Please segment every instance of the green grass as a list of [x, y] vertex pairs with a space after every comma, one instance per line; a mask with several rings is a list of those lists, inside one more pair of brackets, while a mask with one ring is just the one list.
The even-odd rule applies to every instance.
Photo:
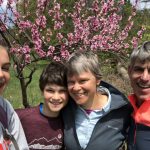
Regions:
[[[10, 101], [14, 108], [23, 108], [24, 106], [22, 104], [22, 99], [21, 88], [19, 79], [15, 76], [15, 72], [14, 71], [12, 67], [10, 71], [11, 77], [10, 81], [4, 92], [3, 96]], [[43, 69], [46, 65], [45, 61], [41, 62], [43, 63], [38, 63], [36, 67], [37, 69], [33, 75], [32, 81], [29, 85], [27, 89], [27, 93], [28, 99], [29, 104], [32, 106], [36, 105], [43, 101], [43, 100], [40, 89], [39, 88], [39, 78], [41, 73]], [[25, 71], [26, 75], [29, 71], [27, 68]]]
[[[104, 62], [103, 64], [102, 62], [101, 68], [103, 76], [102, 80], [104, 80], [110, 83], [120, 90], [121, 91], [127, 96], [130, 92], [131, 94], [131, 89], [130, 85], [129, 80], [125, 80], [116, 72], [116, 68], [112, 64], [111, 62]], [[39, 88], [39, 78], [41, 73], [43, 69], [49, 62], [45, 61], [42, 61], [37, 64], [31, 64], [33, 65], [28, 67], [31, 67], [36, 66], [37, 69], [33, 75], [33, 77], [32, 81], [29, 85], [27, 91], [28, 101], [31, 106], [33, 106], [37, 105], [41, 102], [43, 101], [43, 100], [40, 89]], [[13, 68], [10, 69], [11, 79], [4, 93], [4, 97], [8, 99], [10, 101], [14, 108], [21, 108], [23, 107], [22, 102], [22, 97], [20, 84], [19, 79], [16, 78]], [[25, 74], [28, 74], [29, 70], [30, 69], [25, 69]]]

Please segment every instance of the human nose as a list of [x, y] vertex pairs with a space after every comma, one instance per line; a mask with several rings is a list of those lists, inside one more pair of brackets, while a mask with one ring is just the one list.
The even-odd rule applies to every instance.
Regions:
[[60, 98], [60, 94], [57, 92], [55, 92], [52, 99], [57, 100], [61, 99]]
[[150, 71], [149, 73], [148, 69], [145, 69], [141, 77], [142, 80], [145, 81], [150, 80]]
[[80, 90], [80, 84], [79, 83], [75, 83], [72, 88], [75, 92], [76, 91]]
[[1, 68], [0, 69], [0, 78], [4, 77], [3, 76], [3, 72]]

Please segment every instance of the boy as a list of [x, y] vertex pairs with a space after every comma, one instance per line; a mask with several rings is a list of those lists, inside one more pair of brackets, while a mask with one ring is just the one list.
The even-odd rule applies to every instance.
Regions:
[[[20, 121], [16, 113], [9, 102], [5, 99], [2, 97], [0, 97], [0, 150], [28, 150], [28, 146], [26, 140]], [[1, 96], [3, 92], [9, 81], [10, 77], [9, 69], [10, 67], [10, 61], [8, 53], [5, 47], [4, 47], [0, 45], [0, 94]], [[9, 135], [11, 136], [8, 138], [5, 137]]]
[[21, 110], [17, 110], [17, 112], [19, 116], [24, 129], [28, 144], [30, 149], [39, 149], [62, 150], [64, 149], [63, 140], [63, 126], [62, 121], [60, 115], [59, 115], [62, 108], [67, 104], [68, 100], [67, 84], [66, 75], [66, 69], [64, 65], [60, 63], [56, 62], [52, 62], [44, 69], [40, 77], [39, 84], [39, 86], [43, 95], [44, 99], [44, 103], [42, 103], [38, 106]]

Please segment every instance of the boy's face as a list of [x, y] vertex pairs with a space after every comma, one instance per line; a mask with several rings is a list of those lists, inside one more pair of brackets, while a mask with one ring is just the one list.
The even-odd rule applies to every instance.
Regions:
[[47, 116], [52, 117], [56, 117], [58, 116], [61, 109], [67, 104], [68, 100], [68, 94], [67, 87], [60, 86], [55, 84], [47, 84], [44, 89], [43, 92], [44, 100], [43, 113]]
[[133, 89], [134, 94], [137, 96], [139, 102], [141, 102], [145, 100], [150, 100], [150, 62], [148, 61], [147, 61], [143, 63], [139, 62], [141, 61], [136, 61], [133, 67], [129, 67], [128, 71], [131, 83], [131, 85]]
[[6, 50], [2, 48], [0, 48], [0, 96], [3, 92], [3, 91], [5, 88], [10, 78], [9, 70], [10, 66], [10, 62], [8, 54]]

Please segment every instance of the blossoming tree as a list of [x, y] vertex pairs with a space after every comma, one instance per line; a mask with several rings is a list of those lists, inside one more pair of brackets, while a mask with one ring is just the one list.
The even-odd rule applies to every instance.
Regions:
[[[0, 33], [3, 38], [6, 42], [10, 49], [17, 74], [21, 84], [23, 103], [25, 107], [29, 106], [27, 99], [27, 87], [31, 81], [35, 68], [32, 68], [28, 77], [25, 78], [23, 70], [29, 65], [42, 59], [48, 59], [58, 61], [65, 61], [72, 52], [77, 50], [81, 50], [87, 49], [98, 52], [103, 51], [114, 53], [120, 57], [126, 56], [126, 49], [137, 46], [138, 42], [142, 35], [143, 29], [139, 30], [136, 36], [129, 40], [127, 35], [133, 26], [133, 18], [136, 14], [135, 8], [129, 17], [125, 26], [121, 28], [120, 24], [123, 19], [122, 14], [122, 9], [125, 4], [124, 0], [115, 1], [115, 0], [100, 0], [81, 0], [73, 1], [69, 6], [69, 0], [67, 4], [67, 2], [56, 0], [36, 0], [38, 1], [24, 0], [20, 1], [14, 0], [7, 0], [6, 9], [2, 11], [0, 18]], [[34, 11], [31, 12], [30, 6], [34, 4]], [[0, 7], [2, 6], [3, 0], [0, 0]]]

